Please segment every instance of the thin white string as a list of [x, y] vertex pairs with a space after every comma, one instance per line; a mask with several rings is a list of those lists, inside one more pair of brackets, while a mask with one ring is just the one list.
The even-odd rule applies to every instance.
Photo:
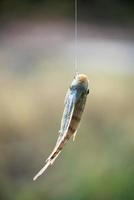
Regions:
[[74, 62], [75, 66], [75, 70], [76, 76], [78, 73], [78, 55], [77, 51], [78, 45], [77, 47], [78, 41], [78, 4], [77, 0], [75, 0], [75, 53], [74, 58], [75, 56]]

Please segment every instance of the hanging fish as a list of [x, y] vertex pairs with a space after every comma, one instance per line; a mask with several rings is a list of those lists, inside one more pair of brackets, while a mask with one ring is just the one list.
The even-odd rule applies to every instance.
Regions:
[[70, 87], [66, 95], [65, 100], [65, 106], [62, 119], [61, 122], [61, 127], [59, 132], [59, 136], [55, 147], [51, 154], [46, 161], [46, 162], [45, 166], [41, 169], [33, 179], [34, 180], [36, 180], [39, 176], [43, 174], [43, 173], [49, 166], [53, 164], [55, 160], [58, 156], [66, 143], [70, 138], [72, 135], [73, 137], [73, 141], [74, 141], [81, 118], [85, 105], [88, 93], [89, 93], [88, 82], [88, 78], [86, 75], [82, 74], [77, 74], [74, 78]]

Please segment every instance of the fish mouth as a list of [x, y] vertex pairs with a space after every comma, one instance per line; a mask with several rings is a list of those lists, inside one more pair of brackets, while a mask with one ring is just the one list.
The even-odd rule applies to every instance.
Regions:
[[89, 81], [88, 78], [88, 76], [84, 74], [78, 74], [76, 77], [76, 78], [79, 82], [86, 83]]

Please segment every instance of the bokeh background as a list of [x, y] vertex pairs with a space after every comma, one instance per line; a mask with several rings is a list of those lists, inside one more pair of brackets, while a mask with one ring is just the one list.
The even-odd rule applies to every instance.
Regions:
[[51, 152], [55, 144], [57, 137], [64, 105], [63, 105], [65, 94], [72, 80], [75, 73], [74, 66], [74, 0], [1, 0], [0, 3], [0, 200], [85, 200], [89, 199], [94, 200], [134, 200], [134, 194], [134, 80], [134, 2], [129, 0], [78, 0], [78, 68], [80, 73], [85, 73], [89, 76], [90, 84], [90, 92], [81, 124], [75, 142], [70, 141], [65, 147], [62, 153], [53, 166], [48, 169], [45, 175], [35, 182], [31, 181], [33, 177], [43, 165], [45, 160]]

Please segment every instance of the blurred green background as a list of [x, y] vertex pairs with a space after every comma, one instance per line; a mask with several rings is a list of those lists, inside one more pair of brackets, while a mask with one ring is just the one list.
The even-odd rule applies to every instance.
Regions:
[[78, 47], [77, 51], [79, 72], [89, 75], [90, 91], [81, 124], [75, 142], [70, 141], [65, 147], [63, 151], [52, 167], [49, 168], [46, 173], [35, 182], [31, 181], [33, 177], [44, 164], [45, 160], [51, 152], [55, 144], [57, 137], [64, 105], [63, 105], [65, 94], [73, 78], [75, 72], [74, 67], [74, 0], [48, 0], [25, 0], [21, 1], [15, 0], [0, 0], [0, 47], [0, 200], [76, 200], [134, 200], [134, 91], [133, 87], [134, 83], [134, 3], [131, 1], [93, 0], [95, 1], [78, 0]]

